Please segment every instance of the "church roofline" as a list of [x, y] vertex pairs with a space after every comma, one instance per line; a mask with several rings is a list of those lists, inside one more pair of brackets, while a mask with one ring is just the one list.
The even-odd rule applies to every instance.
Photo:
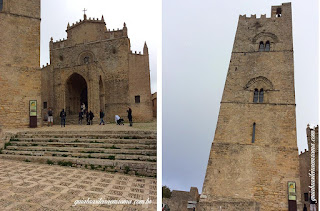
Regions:
[[97, 18], [91, 18], [91, 16], [88, 20], [87, 17], [88, 16], [84, 15], [84, 19], [82, 21], [81, 19], [75, 23], [74, 23], [71, 25], [70, 26], [68, 22], [68, 24], [66, 32], [67, 32], [72, 29], [84, 23], [98, 23], [106, 25], [106, 23], [105, 23], [103, 15], [102, 16], [101, 20], [100, 20]]

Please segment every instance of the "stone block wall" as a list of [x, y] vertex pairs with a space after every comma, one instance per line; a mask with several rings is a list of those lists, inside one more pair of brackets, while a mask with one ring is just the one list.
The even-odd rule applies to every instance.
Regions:
[[[148, 121], [152, 120], [152, 107], [150, 81], [149, 58], [148, 54], [143, 55], [130, 52], [130, 41], [127, 35], [127, 28], [125, 24], [121, 30], [111, 31], [106, 28], [103, 18], [100, 20], [87, 19], [86, 14], [83, 20], [67, 27], [68, 39], [55, 42], [51, 39], [50, 46], [50, 68], [43, 68], [42, 73], [43, 85], [49, 87], [43, 87], [43, 99], [48, 101], [48, 106], [59, 112], [64, 107], [68, 112], [69, 98], [77, 99], [69, 93], [69, 89], [67, 85], [71, 77], [75, 74], [79, 74], [86, 82], [88, 103], [87, 108], [93, 112], [96, 118], [99, 118], [99, 112], [101, 108], [106, 114], [105, 119], [113, 123], [116, 114], [127, 120], [127, 109], [131, 106], [133, 113], [133, 121]], [[141, 103], [135, 103], [135, 95], [140, 95]], [[80, 110], [80, 102], [72, 102], [79, 105]]]
[[29, 123], [29, 100], [37, 100], [38, 106], [38, 125], [41, 125], [41, 83], [40, 60], [40, 0], [5, 0], [3, 4], [3, 9], [0, 13], [0, 44], [0, 87], [1, 91], [0, 96], [0, 126], [9, 127], [28, 127]]

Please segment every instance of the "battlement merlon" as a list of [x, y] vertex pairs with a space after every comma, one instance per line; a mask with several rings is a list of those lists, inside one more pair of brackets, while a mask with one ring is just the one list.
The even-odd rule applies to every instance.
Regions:
[[[275, 19], [283, 17], [286, 18], [290, 18], [291, 20], [292, 16], [291, 8], [291, 4], [290, 2], [288, 3], [283, 3], [282, 5], [274, 6], [271, 7], [271, 17], [269, 18], [266, 17], [266, 14], [262, 14], [260, 17], [260, 19]], [[249, 17], [248, 18], [246, 14], [242, 15], [239, 15], [239, 20], [254, 20], [259, 19], [256, 14], [254, 14]]]

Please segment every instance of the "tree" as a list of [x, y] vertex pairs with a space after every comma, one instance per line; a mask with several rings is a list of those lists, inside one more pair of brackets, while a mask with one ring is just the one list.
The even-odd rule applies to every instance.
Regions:
[[165, 186], [163, 186], [162, 189], [162, 198], [170, 198], [172, 193], [169, 187]]

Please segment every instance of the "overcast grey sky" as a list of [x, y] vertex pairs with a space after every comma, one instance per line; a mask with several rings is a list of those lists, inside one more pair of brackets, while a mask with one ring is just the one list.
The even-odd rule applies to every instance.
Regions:
[[49, 62], [49, 45], [50, 37], [53, 37], [54, 41], [68, 37], [65, 31], [66, 30], [68, 22], [71, 24], [83, 18], [83, 11], [85, 7], [87, 10], [87, 16], [101, 19], [102, 14], [103, 15], [108, 29], [112, 29], [123, 28], [123, 23], [126, 22], [128, 29], [128, 33], [131, 43], [131, 51], [143, 51], [144, 42], [146, 41], [149, 49], [151, 77], [151, 89], [152, 93], [156, 91], [157, 83], [157, 47], [159, 42], [160, 24], [157, 23], [159, 19], [160, 12], [158, 8], [158, 1], [142, 0], [118, 0], [114, 1], [108, 0], [56, 0], [52, 1], [46, 0], [41, 0], [41, 19], [41, 66]]
[[[262, 13], [270, 17], [271, 5], [281, 5], [284, 1], [268, 0], [247, 0], [243, 1], [235, 0], [222, 1], [214, 0], [204, 0], [200, 1], [192, 0], [163, 0], [163, 85], [163, 184], [177, 190], [189, 190], [191, 186], [198, 187], [201, 192], [206, 170], [211, 144], [213, 140], [223, 90], [232, 50], [239, 14], [257, 14], [258, 18]], [[319, 12], [316, 0], [292, 0], [293, 14], [293, 28], [294, 50], [295, 73], [297, 132], [298, 146], [300, 151], [307, 148], [306, 135], [306, 127], [308, 123], [318, 124], [318, 95], [318, 28]]]

